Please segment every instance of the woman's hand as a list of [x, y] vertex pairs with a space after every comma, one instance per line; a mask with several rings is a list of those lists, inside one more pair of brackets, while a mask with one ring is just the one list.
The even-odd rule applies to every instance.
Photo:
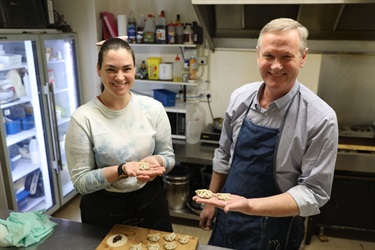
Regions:
[[163, 167], [161, 163], [163, 161], [157, 156], [151, 156], [143, 159], [139, 162], [144, 162], [149, 163], [150, 169], [148, 170], [143, 170], [137, 171], [137, 175], [136, 176], [139, 181], [145, 182], [154, 180], [157, 176], [162, 176], [165, 171], [166, 171], [165, 167]]

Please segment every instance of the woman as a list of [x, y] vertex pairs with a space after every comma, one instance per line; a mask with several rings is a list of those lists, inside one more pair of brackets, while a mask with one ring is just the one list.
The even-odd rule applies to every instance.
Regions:
[[[71, 118], [66, 137], [66, 156], [71, 179], [75, 188], [82, 196], [80, 207], [82, 222], [111, 227], [115, 224], [125, 224], [165, 231], [172, 232], [172, 227], [167, 202], [164, 196], [162, 184], [162, 175], [168, 173], [173, 167], [175, 162], [169, 121], [164, 108], [160, 102], [148, 97], [136, 95], [130, 92], [135, 80], [135, 56], [128, 43], [118, 38], [113, 38], [104, 42], [99, 51], [97, 67], [97, 73], [102, 82], [100, 95], [78, 108]], [[149, 170], [140, 170], [140, 162], [145, 162], [149, 164]]]

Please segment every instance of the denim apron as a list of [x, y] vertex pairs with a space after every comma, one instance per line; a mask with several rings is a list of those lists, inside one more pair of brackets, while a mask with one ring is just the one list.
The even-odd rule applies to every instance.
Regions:
[[[251, 103], [246, 111], [245, 117], [242, 124], [235, 147], [232, 166], [222, 192], [237, 194], [249, 198], [255, 198], [266, 197], [280, 194], [281, 192], [276, 182], [275, 174], [277, 150], [281, 134], [290, 106], [294, 99], [295, 95], [289, 105], [283, 119], [280, 129], [261, 126], [253, 124], [250, 119], [246, 118], [255, 96], [254, 93]], [[219, 246], [237, 249], [244, 249], [248, 250], [253, 249], [298, 249], [304, 237], [304, 225], [302, 217], [273, 217], [251, 216], [236, 212], [232, 212], [224, 213], [222, 209], [218, 209], [215, 225], [210, 239], [209, 244]]]

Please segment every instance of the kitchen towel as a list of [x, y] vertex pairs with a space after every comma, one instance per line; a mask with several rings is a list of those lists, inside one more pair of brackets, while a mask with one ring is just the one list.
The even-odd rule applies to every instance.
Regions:
[[127, 16], [125, 15], [119, 15], [117, 16], [118, 32], [118, 36], [126, 36], [127, 34]]
[[21, 212], [11, 212], [8, 218], [5, 220], [0, 219], [0, 246], [4, 247], [11, 246], [22, 247], [26, 247], [38, 242], [45, 237], [50, 234], [55, 226], [57, 226], [57, 223], [50, 221], [50, 216], [45, 213], [45, 210], [37, 210], [39, 211]]

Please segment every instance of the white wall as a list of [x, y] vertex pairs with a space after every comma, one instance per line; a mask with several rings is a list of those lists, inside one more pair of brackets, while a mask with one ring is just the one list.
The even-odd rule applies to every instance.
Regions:
[[54, 0], [54, 7], [60, 14], [64, 15], [64, 20], [70, 25], [74, 32], [77, 32], [78, 40], [79, 57], [80, 65], [81, 87], [83, 102], [84, 103], [91, 99], [96, 95], [96, 88], [92, 87], [97, 84], [96, 65], [97, 58], [96, 45], [97, 37], [95, 15], [95, 6], [93, 1], [81, 0]]
[[[262, 80], [259, 73], [256, 58], [256, 51], [220, 50], [210, 54], [210, 72], [211, 86], [213, 99], [212, 107], [214, 116], [223, 116], [229, 102], [230, 95], [233, 91], [235, 89], [247, 83], [255, 81], [260, 81]], [[317, 93], [321, 58], [321, 55], [315, 54], [310, 54], [307, 58], [305, 66], [300, 72], [299, 81], [316, 93]]]

